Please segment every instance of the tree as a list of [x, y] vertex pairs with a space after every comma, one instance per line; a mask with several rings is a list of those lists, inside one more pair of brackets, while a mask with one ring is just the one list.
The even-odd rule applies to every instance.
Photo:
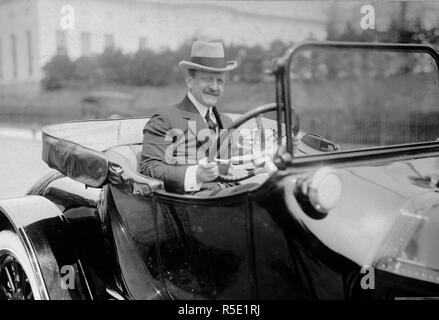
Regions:
[[156, 54], [149, 50], [141, 50], [134, 56], [130, 65], [128, 76], [129, 79], [128, 84], [139, 86], [149, 85], [156, 86], [168, 85], [174, 77], [173, 73], [177, 70], [172, 69], [175, 63], [174, 55], [168, 50], [160, 54]]
[[73, 79], [82, 84], [83, 87], [89, 87], [94, 85], [102, 81], [102, 76], [99, 72], [98, 63], [95, 57], [81, 57], [73, 62]]
[[106, 83], [116, 83], [123, 84], [127, 83], [129, 78], [128, 74], [130, 69], [131, 57], [128, 55], [123, 54], [119, 49], [108, 48], [99, 56], [97, 58], [98, 65]]
[[62, 88], [68, 80], [70, 80], [73, 78], [74, 66], [72, 62], [67, 55], [55, 55], [43, 68], [44, 73], [45, 71], [45, 76], [42, 82], [43, 87], [47, 90], [56, 90]]

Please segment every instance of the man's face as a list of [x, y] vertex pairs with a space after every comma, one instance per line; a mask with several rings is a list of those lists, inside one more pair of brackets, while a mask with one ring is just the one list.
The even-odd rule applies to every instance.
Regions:
[[196, 99], [204, 105], [208, 107], [214, 106], [223, 92], [226, 79], [226, 74], [223, 72], [219, 73], [213, 72], [208, 72], [197, 70], [193, 76], [188, 74], [186, 80], [188, 88]]

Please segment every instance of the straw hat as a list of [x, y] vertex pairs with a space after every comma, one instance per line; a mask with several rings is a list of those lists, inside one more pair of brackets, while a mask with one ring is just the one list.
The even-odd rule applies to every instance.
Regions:
[[178, 64], [181, 69], [192, 69], [209, 71], [216, 72], [224, 72], [231, 71], [237, 67], [237, 62], [233, 60], [225, 62], [224, 51], [223, 46], [221, 42], [215, 42], [195, 41], [192, 46], [191, 52], [191, 56], [190, 61], [182, 60]]

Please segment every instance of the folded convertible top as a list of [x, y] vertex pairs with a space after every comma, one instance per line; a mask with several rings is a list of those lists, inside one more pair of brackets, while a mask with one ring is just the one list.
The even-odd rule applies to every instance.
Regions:
[[57, 170], [68, 177], [92, 187], [99, 187], [103, 185], [107, 178], [109, 165], [108, 160], [104, 152], [110, 148], [122, 145], [141, 144], [143, 139], [143, 128], [149, 118], [131, 118], [129, 119], [78, 121], [47, 126], [43, 128], [42, 133], [43, 148], [42, 149], [42, 159], [49, 167]]

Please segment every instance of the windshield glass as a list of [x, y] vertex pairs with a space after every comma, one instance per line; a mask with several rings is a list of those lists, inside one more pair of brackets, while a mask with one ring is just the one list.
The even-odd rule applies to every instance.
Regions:
[[300, 129], [318, 134], [340, 146], [340, 150], [348, 150], [400, 144], [433, 141], [439, 138], [439, 111], [438, 107], [439, 95], [438, 72], [435, 60], [426, 52], [395, 52], [366, 49], [326, 48], [304, 48], [295, 54], [292, 60], [290, 70], [290, 84], [291, 104], [300, 118]]

